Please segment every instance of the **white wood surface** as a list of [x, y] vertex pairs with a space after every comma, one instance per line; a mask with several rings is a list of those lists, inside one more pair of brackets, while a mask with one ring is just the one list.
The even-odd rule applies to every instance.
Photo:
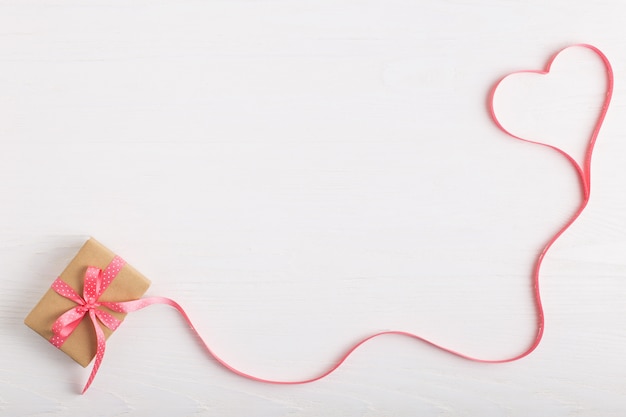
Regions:
[[[625, 138], [626, 33], [623, 22], [626, 6], [620, 1], [349, 1], [59, 1], [0, 1], [0, 266], [0, 414], [8, 416], [371, 416], [623, 416], [626, 409], [626, 199]], [[409, 339], [388, 336], [365, 345], [332, 377], [306, 386], [275, 386], [251, 382], [229, 373], [210, 360], [173, 310], [160, 306], [132, 314], [110, 340], [102, 369], [86, 396], [77, 395], [88, 373], [23, 325], [21, 321], [86, 238], [92, 234], [153, 280], [149, 294], [173, 297], [185, 306], [210, 345], [236, 368], [267, 378], [307, 378], [329, 366], [346, 347], [372, 332], [388, 329], [410, 330], [457, 350], [484, 358], [505, 358], [519, 353], [531, 342], [535, 322], [530, 287], [530, 269], [542, 245], [579, 203], [579, 186], [571, 168], [554, 152], [510, 139], [493, 126], [484, 103], [495, 80], [514, 69], [541, 69], [550, 55], [561, 47], [578, 42], [594, 43], [610, 57], [616, 73], [616, 94], [594, 157], [592, 202], [585, 213], [548, 254], [541, 279], [547, 319], [545, 340], [531, 357], [507, 365], [487, 365], [461, 360]], [[549, 88], [526, 79], [511, 85], [501, 108], [510, 125], [534, 137], [563, 145], [579, 156], [601, 95], [603, 70], [588, 52], [566, 53]]]

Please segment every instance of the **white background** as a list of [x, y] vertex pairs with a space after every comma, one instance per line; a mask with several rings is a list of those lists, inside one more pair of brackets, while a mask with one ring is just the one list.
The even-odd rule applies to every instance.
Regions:
[[[622, 416], [626, 408], [626, 168], [625, 123], [626, 33], [620, 1], [356, 1], [352, 0], [270, 1], [0, 1], [0, 339], [0, 414], [8, 416], [126, 415], [157, 416]], [[90, 234], [121, 255], [153, 281], [149, 294], [173, 297], [185, 307], [210, 345], [232, 365], [263, 378], [300, 379], [319, 374], [353, 343], [375, 331], [394, 329], [412, 331], [453, 349], [482, 358], [507, 358], [522, 352], [533, 339], [535, 320], [531, 290], [531, 268], [542, 246], [575, 209], [581, 198], [574, 170], [556, 152], [511, 139], [493, 125], [485, 103], [493, 82], [514, 69], [540, 69], [555, 51], [577, 41], [595, 44], [612, 60], [616, 77], [615, 97], [595, 150], [592, 201], [583, 215], [547, 255], [540, 281], [547, 317], [545, 340], [530, 357], [506, 365], [488, 365], [462, 360], [405, 337], [383, 337], [363, 346], [333, 376], [306, 386], [274, 386], [249, 381], [227, 372], [208, 357], [175, 311], [162, 305], [132, 314], [110, 340], [100, 373], [86, 396], [78, 394], [89, 373], [22, 324], [22, 320]], [[519, 78], [503, 91], [501, 112], [512, 130], [565, 146], [578, 159], [602, 99], [604, 74], [596, 57], [584, 50], [568, 50], [556, 64], [553, 79]]]

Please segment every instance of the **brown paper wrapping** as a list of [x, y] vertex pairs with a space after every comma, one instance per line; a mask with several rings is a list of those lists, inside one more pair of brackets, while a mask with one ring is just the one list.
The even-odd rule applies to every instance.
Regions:
[[[91, 237], [83, 246], [59, 277], [72, 287], [79, 295], [83, 295], [83, 281], [85, 272], [88, 266], [93, 266], [103, 269], [111, 262], [115, 254]], [[61, 296], [50, 288], [25, 319], [24, 323], [48, 341], [53, 335], [52, 330], [53, 323], [59, 316], [76, 305], [73, 301]], [[139, 299], [148, 289], [151, 282], [131, 266], [126, 264], [102, 295], [98, 301], [125, 301]], [[90, 319], [87, 314], [60, 349], [85, 368], [91, 362], [96, 353], [97, 344], [94, 329]], [[122, 321], [127, 314], [114, 312], [105, 308], [101, 307]], [[98, 322], [107, 338], [114, 332]]]

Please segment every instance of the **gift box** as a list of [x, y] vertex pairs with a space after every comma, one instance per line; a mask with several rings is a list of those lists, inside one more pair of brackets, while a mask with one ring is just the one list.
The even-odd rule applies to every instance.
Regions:
[[[121, 302], [140, 299], [148, 288], [151, 282], [135, 269], [116, 256], [114, 253], [91, 237], [82, 247], [77, 254], [61, 274], [58, 279], [70, 286], [77, 294], [82, 296], [88, 270], [95, 271], [104, 271], [119, 259], [121, 267], [106, 285], [108, 285], [97, 300], [99, 309], [105, 311], [104, 315], [109, 314], [121, 322], [127, 314], [113, 311], [99, 304]], [[51, 287], [25, 319], [25, 324], [55, 345], [53, 327], [56, 321], [65, 313], [76, 308], [77, 304]], [[96, 355], [98, 348], [97, 338], [93, 323], [89, 316], [84, 316], [67, 337], [57, 347], [85, 368], [91, 362]], [[103, 333], [106, 339], [115, 331], [102, 324], [99, 320], [95, 320]], [[57, 282], [56, 288], [63, 288], [65, 284]]]

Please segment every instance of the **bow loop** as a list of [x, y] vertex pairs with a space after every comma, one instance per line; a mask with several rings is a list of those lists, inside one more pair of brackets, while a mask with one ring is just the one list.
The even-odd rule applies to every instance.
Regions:
[[80, 310], [81, 306], [77, 306], [62, 314], [55, 322], [52, 327], [53, 337], [49, 340], [55, 347], [60, 348], [74, 330], [82, 320], [86, 312]]
[[88, 266], [84, 276], [83, 297], [86, 303], [86, 304], [93, 305], [100, 296], [100, 290], [102, 278], [102, 269], [92, 266]]

